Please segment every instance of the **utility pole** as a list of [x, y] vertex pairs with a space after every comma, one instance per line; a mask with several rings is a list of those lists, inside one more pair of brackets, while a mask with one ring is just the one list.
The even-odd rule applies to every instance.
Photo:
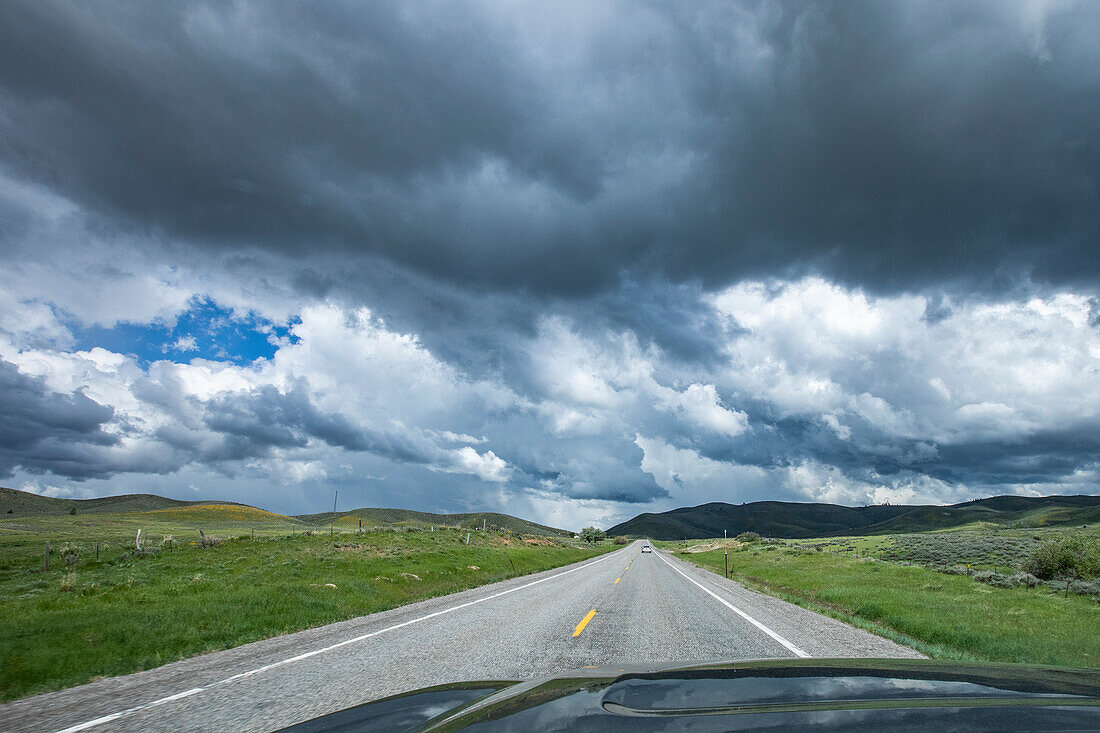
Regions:
[[728, 549], [727, 534], [727, 530], [724, 530], [723, 533], [724, 558], [725, 570], [724, 575], [728, 580]]

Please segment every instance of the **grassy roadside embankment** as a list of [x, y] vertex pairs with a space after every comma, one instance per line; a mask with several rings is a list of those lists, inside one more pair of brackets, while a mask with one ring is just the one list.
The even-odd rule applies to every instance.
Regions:
[[[310, 536], [294, 521], [257, 525], [252, 539], [251, 517], [228, 517], [223, 509], [188, 509], [186, 519], [193, 520], [195, 511], [205, 512], [203, 527], [219, 526], [214, 535], [239, 537], [204, 546], [175, 516], [137, 517], [133, 514], [26, 519], [0, 533], [0, 551], [5, 559], [0, 569], [0, 699], [7, 700], [155, 667], [179, 659], [400, 606], [409, 603], [579, 561], [616, 548], [608, 543], [593, 548], [556, 538], [473, 531], [466, 546], [467, 530], [444, 529], [329, 533], [314, 526]], [[133, 525], [144, 525], [142, 552], [134, 551]], [[44, 571], [44, 540], [52, 539], [50, 571]], [[100, 560], [95, 560], [95, 545], [100, 544]]]
[[[731, 577], [745, 585], [888, 637], [938, 658], [1092, 667], [1100, 667], [1100, 604], [1088, 597], [1070, 594], [1068, 598], [1046, 586], [1003, 588], [980, 583], [965, 575], [951, 575], [917, 566], [895, 564], [864, 557], [851, 557], [833, 552], [813, 551], [794, 542], [766, 545], [733, 543], [729, 555]], [[699, 553], [677, 553], [679, 557], [722, 575], [724, 557], [721, 548]], [[658, 542], [663, 547], [675, 550], [700, 542]]]

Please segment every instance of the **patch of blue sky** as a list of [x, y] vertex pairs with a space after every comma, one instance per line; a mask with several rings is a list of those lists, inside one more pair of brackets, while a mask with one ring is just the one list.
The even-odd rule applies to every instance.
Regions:
[[74, 336], [77, 348], [84, 350], [98, 346], [115, 352], [134, 356], [143, 367], [154, 361], [168, 360], [185, 364], [196, 358], [218, 361], [226, 361], [241, 365], [272, 357], [281, 342], [297, 343], [298, 338], [289, 332], [298, 319], [280, 325], [249, 312], [241, 313], [222, 307], [212, 300], [195, 298], [190, 302], [188, 310], [176, 316], [174, 322], [160, 321], [149, 323], [119, 323], [109, 328], [82, 325], [71, 322], [66, 324]]

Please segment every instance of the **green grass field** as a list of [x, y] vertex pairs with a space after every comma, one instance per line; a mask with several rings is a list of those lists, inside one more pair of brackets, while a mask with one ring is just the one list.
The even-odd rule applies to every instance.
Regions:
[[[1068, 598], [1046, 586], [1003, 588], [977, 582], [965, 575], [949, 575], [924, 567], [874, 560], [873, 555], [890, 552], [896, 543], [888, 536], [782, 542], [775, 544], [754, 543], [734, 546], [729, 553], [731, 576], [746, 585], [889, 637], [938, 658], [1092, 667], [1100, 667], [1100, 604], [1089, 596], [1069, 594]], [[721, 574], [724, 560], [721, 548], [697, 553], [679, 553], [680, 557]], [[701, 544], [697, 541], [658, 543], [672, 550]], [[998, 563], [1009, 552], [997, 544], [992, 560]], [[974, 552], [975, 539], [955, 544], [965, 552]], [[721, 540], [704, 546], [720, 546]], [[811, 548], [822, 544], [821, 552]]]
[[[6, 700], [145, 669], [190, 656], [400, 606], [404, 604], [574, 562], [614, 549], [610, 543], [591, 548], [571, 540], [475, 530], [466, 546], [467, 530], [335, 532], [289, 518], [235, 505], [202, 505], [122, 514], [29, 517], [0, 522], [0, 698]], [[221, 540], [211, 547], [200, 544], [197, 528]], [[51, 540], [50, 570], [44, 570], [44, 540]], [[134, 534], [142, 527], [143, 551], [134, 551]]]
[[68, 515], [40, 515], [0, 519], [0, 550], [21, 555], [24, 551], [39, 552], [46, 539], [54, 543], [70, 541], [89, 545], [93, 551], [95, 543], [105, 546], [133, 547], [137, 530], [142, 530], [143, 541], [160, 544], [166, 536], [183, 543], [199, 540], [199, 529], [228, 537], [246, 534], [261, 537], [322, 530], [318, 526], [293, 518], [242, 505], [224, 504], [198, 504], [198, 505], [157, 510]]

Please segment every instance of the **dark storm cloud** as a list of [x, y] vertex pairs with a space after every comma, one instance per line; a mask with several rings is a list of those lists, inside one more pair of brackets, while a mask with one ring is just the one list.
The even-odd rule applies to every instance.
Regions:
[[114, 418], [114, 408], [96, 402], [81, 392], [63, 394], [51, 391], [42, 379], [20, 373], [16, 365], [0, 359], [0, 457], [0, 476], [10, 476], [14, 468], [19, 467], [32, 472], [48, 472], [77, 479], [108, 474], [113, 470], [103, 462], [102, 448], [116, 444], [118, 439], [102, 429]]
[[941, 447], [937, 461], [918, 467], [928, 473], [948, 480], [982, 484], [1032, 484], [1063, 480], [1073, 481], [1073, 474], [1078, 471], [1094, 471], [1100, 467], [1100, 426], [1091, 426], [1084, 429], [1072, 430], [1045, 429], [1023, 441], [1010, 444], [988, 441]]
[[523, 474], [524, 480], [551, 488], [572, 499], [594, 499], [633, 503], [644, 503], [667, 497], [669, 493], [655, 483], [653, 476], [640, 470], [642, 451], [630, 440], [609, 436], [549, 439], [544, 435], [529, 434], [530, 428], [518, 423], [494, 442], [504, 447], [502, 451]]
[[810, 460], [837, 467], [850, 476], [858, 477], [871, 471], [886, 476], [908, 468], [906, 457], [912, 455], [911, 446], [915, 441], [885, 437], [871, 430], [865, 440], [841, 440], [815, 417], [774, 417], [772, 411], [750, 403], [746, 410], [754, 429], [732, 439], [709, 436], [693, 436], [682, 433], [673, 442], [677, 447], [695, 449], [703, 456], [712, 460], [767, 469], [783, 468]]
[[357, 452], [366, 451], [400, 462], [427, 464], [439, 459], [442, 452], [428, 441], [407, 436], [389, 434], [355, 425], [346, 416], [319, 410], [309, 397], [307, 385], [301, 383], [284, 392], [268, 385], [247, 393], [230, 395], [209, 401], [204, 407], [204, 423], [207, 428], [222, 437], [215, 448], [204, 451], [203, 460], [235, 460], [269, 455], [272, 449], [305, 448], [311, 439], [317, 439], [328, 445]]
[[[334, 5], [314, 8], [304, 18], [292, 7], [204, 6], [198, 3], [159, 7], [135, 5], [72, 6], [28, 3], [4, 8], [4, 106], [15, 114], [6, 151], [10, 162], [99, 211], [190, 238], [248, 241], [273, 238], [294, 251], [309, 246], [302, 239], [352, 238], [367, 234], [368, 224], [347, 212], [337, 197], [315, 196], [314, 184], [355, 186], [357, 176], [374, 173], [399, 182], [491, 144], [511, 116], [490, 92], [495, 80], [473, 72], [480, 60], [474, 48], [462, 53], [447, 44], [477, 32], [470, 21], [454, 23], [461, 31], [432, 45], [399, 20], [397, 6], [372, 5], [351, 11]], [[272, 33], [273, 42], [249, 47], [240, 33]], [[35, 134], [20, 126], [33, 120], [45, 126]], [[447, 69], [439, 68], [433, 53], [451, 57]]]
[[[420, 485], [424, 496], [491, 495], [485, 488], [630, 504], [676, 501], [699, 490], [806, 498], [784, 474], [807, 466], [875, 485], [918, 476], [970, 487], [1068, 484], [1096, 472], [1095, 418], [1070, 398], [1091, 388], [1045, 384], [1056, 365], [1070, 383], [1095, 364], [1079, 353], [1100, 323], [1100, 300], [1078, 311], [1047, 302], [1057, 317], [1018, 312], [1017, 351], [984, 342], [951, 357], [924, 342], [976, 343], [991, 321], [967, 309], [978, 303], [1015, 307], [1070, 285], [1081, 298], [1098, 294], [1100, 224], [1100, 5], [991, 2], [475, 3], [64, 3], [42, 0], [0, 4], [0, 250], [9, 256], [0, 299], [2, 352], [75, 348], [60, 324], [35, 337], [34, 303], [77, 322], [172, 320], [192, 295], [289, 318], [322, 302], [351, 321], [366, 309], [386, 348], [340, 342], [359, 334], [308, 323], [315, 353], [350, 367], [314, 380], [328, 365], [297, 353], [247, 366], [249, 390], [229, 392], [229, 382], [137, 365], [116, 372], [98, 357], [75, 359], [94, 395], [131, 393], [114, 411], [79, 392], [57, 393], [5, 363], [1, 373], [0, 470], [81, 478], [212, 469], [222, 477], [298, 462], [338, 482], [365, 469]], [[314, 402], [311, 384], [347, 385], [359, 378], [360, 399], [329, 413]], [[923, 318], [895, 302], [871, 314], [854, 301], [899, 289], [926, 297]], [[847, 286], [839, 302], [806, 286], [778, 306], [772, 301], [808, 272]], [[378, 361], [378, 373], [428, 370], [389, 390], [409, 393], [397, 401], [353, 366]], [[720, 292], [749, 278], [769, 293], [726, 312], [714, 305]], [[749, 487], [719, 485], [722, 476], [754, 476], [769, 474]], [[881, 316], [889, 324], [864, 339], [855, 333]], [[1012, 375], [1031, 370], [1037, 379], [1016, 387]], [[406, 340], [417, 357], [389, 349]], [[773, 305], [785, 314], [753, 320]]]
[[[599, 326], [615, 330], [626, 329], [634, 333], [643, 344], [652, 343], [672, 358], [686, 362], [713, 364], [724, 358], [721, 352], [724, 341], [734, 335], [726, 324], [720, 324], [713, 310], [701, 305], [702, 289], [697, 283], [673, 285], [663, 282], [638, 282], [626, 279], [619, 288], [594, 298], [578, 301], [572, 312], [577, 322], [589, 328]], [[599, 318], [593, 319], [591, 314], [599, 314]]]
[[704, 458], [770, 469], [794, 465], [807, 460], [837, 468], [853, 479], [875, 482], [901, 474], [930, 476], [949, 483], [983, 487], [1089, 483], [1087, 478], [1074, 479], [1076, 471], [1094, 471], [1100, 464], [1100, 425], [1089, 424], [1063, 429], [1044, 429], [1015, 439], [989, 440], [965, 439], [955, 443], [943, 443], [929, 437], [911, 438], [887, 434], [850, 417], [851, 437], [841, 439], [817, 417], [774, 417], [771, 410], [750, 403], [747, 407], [754, 429], [732, 440], [679, 434], [678, 446], [696, 449]]
[[1095, 284], [1100, 226], [1100, 65], [1091, 31], [1100, 21], [1100, 6], [1088, 2], [1044, 11], [1001, 1], [952, 3], [858, 2], [624, 5], [601, 12], [586, 5], [505, 6], [372, 4], [111, 4], [9, 3], [0, 8], [0, 159], [7, 170], [70, 198], [116, 230], [159, 233], [168, 240], [223, 252], [261, 249], [311, 260], [298, 285], [306, 292], [326, 292], [346, 261], [376, 256], [457, 284], [570, 295], [606, 288], [626, 272], [718, 284], [746, 275], [820, 270], [879, 290], [958, 280], [1005, 288], [1029, 273], [1041, 280]]
[[[1011, 277], [1018, 268], [1034, 268], [1038, 277], [1059, 280], [1093, 279], [1097, 273], [1097, 181], [1100, 174], [1100, 138], [1097, 120], [1100, 86], [1095, 46], [1083, 28], [1097, 21], [1097, 6], [1077, 6], [1028, 26], [1026, 7], [1008, 3], [905, 4], [872, 2], [813, 4], [773, 25], [767, 34], [779, 61], [769, 85], [755, 88], [737, 117], [746, 133], [723, 140], [714, 198], [724, 198], [732, 214], [726, 222], [744, 221], [745, 238], [761, 266], [782, 266], [795, 254], [851, 281], [889, 287], [977, 274]], [[743, 256], [727, 248], [727, 258]]]

